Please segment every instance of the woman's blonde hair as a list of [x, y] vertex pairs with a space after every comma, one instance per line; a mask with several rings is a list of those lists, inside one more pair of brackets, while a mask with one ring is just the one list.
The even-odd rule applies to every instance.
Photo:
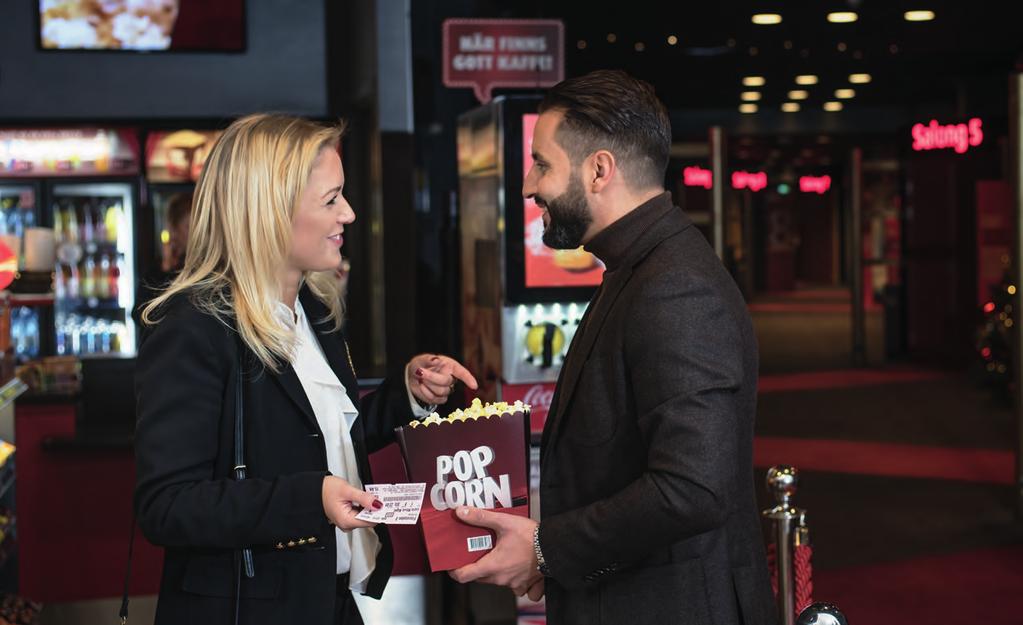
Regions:
[[[230, 326], [232, 318], [243, 341], [266, 367], [279, 372], [280, 362], [289, 360], [296, 337], [275, 319], [274, 310], [280, 299], [279, 270], [287, 262], [290, 251], [293, 213], [322, 149], [337, 149], [345, 124], [326, 126], [302, 119], [278, 114], [254, 114], [232, 122], [213, 147], [197, 183], [184, 267], [165, 292], [146, 306], [141, 317], [146, 324], [156, 324], [158, 308], [177, 294], [186, 294], [197, 307]], [[312, 293], [326, 305], [335, 329], [341, 326], [343, 308], [341, 292], [333, 271], [307, 273], [304, 278]]]

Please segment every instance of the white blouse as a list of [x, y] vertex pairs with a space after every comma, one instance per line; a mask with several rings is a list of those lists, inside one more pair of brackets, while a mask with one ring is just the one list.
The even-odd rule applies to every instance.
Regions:
[[[293, 311], [279, 301], [274, 314], [282, 325], [295, 333], [296, 339], [295, 349], [291, 363], [313, 410], [325, 445], [328, 469], [332, 475], [342, 478], [357, 488], [364, 488], [360, 478], [350, 431], [358, 415], [358, 409], [348, 396], [345, 388], [329, 365], [319, 342], [300, 303], [296, 297]], [[375, 567], [376, 557], [380, 548], [379, 539], [372, 528], [358, 528], [347, 532], [335, 527], [337, 550], [337, 574], [350, 572], [350, 589], [357, 592], [365, 592], [368, 581]], [[407, 392], [414, 416], [421, 419], [429, 415], [429, 410], [419, 406], [406, 385]]]

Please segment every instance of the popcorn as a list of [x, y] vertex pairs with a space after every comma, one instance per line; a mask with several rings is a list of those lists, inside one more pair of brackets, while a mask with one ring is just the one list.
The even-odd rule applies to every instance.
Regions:
[[415, 420], [409, 423], [410, 427], [414, 428], [421, 425], [425, 426], [468, 421], [474, 421], [481, 418], [488, 419], [495, 417], [499, 418], [508, 415], [524, 414], [528, 415], [532, 407], [517, 399], [513, 404], [501, 402], [483, 404], [479, 398], [474, 398], [470, 406], [464, 409], [456, 409], [445, 418], [440, 417], [438, 413], [434, 412], [421, 421]]

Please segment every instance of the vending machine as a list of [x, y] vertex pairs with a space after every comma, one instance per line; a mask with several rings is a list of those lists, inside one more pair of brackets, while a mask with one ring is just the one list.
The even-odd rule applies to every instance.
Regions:
[[169, 208], [176, 198], [187, 199], [193, 194], [196, 183], [209, 153], [222, 131], [213, 130], [175, 129], [171, 130], [153, 130], [147, 133], [145, 144], [145, 176], [146, 186], [143, 212], [140, 216], [140, 230], [139, 253], [140, 275], [144, 277], [160, 271], [169, 272], [180, 262], [180, 251], [173, 248], [172, 226], [169, 222]]
[[554, 250], [543, 244], [542, 210], [530, 199], [522, 198], [522, 179], [532, 166], [531, 143], [539, 97], [502, 97], [460, 116], [457, 134], [460, 184], [459, 203], [462, 275], [463, 352], [470, 369], [479, 374], [482, 399], [512, 402], [519, 399], [532, 406], [532, 431], [537, 435], [542, 429], [563, 360], [587, 305], [603, 275], [603, 264], [586, 250]]
[[[47, 279], [38, 281], [42, 296], [31, 299], [32, 305], [12, 309], [12, 340], [25, 359], [50, 354], [90, 357], [130, 357], [135, 355], [135, 328], [130, 314], [135, 296], [135, 243], [133, 217], [138, 194], [139, 154], [137, 132], [133, 129], [74, 128], [66, 129], [0, 129], [0, 207], [4, 208], [3, 233], [21, 244], [22, 282], [34, 273]], [[46, 241], [54, 247], [50, 254], [53, 265], [46, 268], [31, 266], [30, 259]], [[36, 233], [35, 225], [51, 229]]]

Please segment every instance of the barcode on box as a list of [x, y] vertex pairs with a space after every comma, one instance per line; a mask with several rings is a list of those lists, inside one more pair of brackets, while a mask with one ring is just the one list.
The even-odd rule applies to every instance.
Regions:
[[492, 536], [488, 534], [483, 536], [474, 537], [470, 537], [467, 539], [469, 552], [488, 550], [492, 548]]

